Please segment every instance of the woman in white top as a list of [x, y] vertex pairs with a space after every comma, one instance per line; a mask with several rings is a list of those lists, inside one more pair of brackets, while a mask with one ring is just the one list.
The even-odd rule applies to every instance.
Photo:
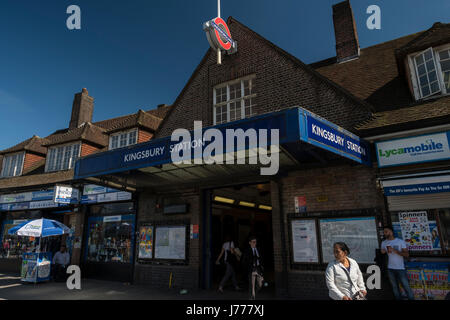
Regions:
[[225, 255], [224, 259], [226, 266], [226, 271], [224, 276], [221, 281], [219, 286], [218, 291], [222, 293], [223, 291], [223, 287], [230, 277], [232, 278], [233, 286], [234, 286], [236, 290], [241, 290], [240, 289], [237, 284], [236, 275], [234, 268], [234, 267], [229, 261], [229, 255], [235, 255], [235, 251], [234, 250], [235, 248], [234, 243], [229, 235], [227, 235], [220, 254], [216, 261], [216, 265], [220, 264], [220, 259], [221, 259], [223, 255]]
[[366, 296], [367, 294], [362, 274], [356, 261], [348, 257], [350, 251], [347, 245], [342, 242], [336, 242], [333, 247], [336, 260], [329, 263], [326, 272], [326, 284], [329, 290], [329, 296], [334, 300], [352, 300], [356, 299], [358, 295]]

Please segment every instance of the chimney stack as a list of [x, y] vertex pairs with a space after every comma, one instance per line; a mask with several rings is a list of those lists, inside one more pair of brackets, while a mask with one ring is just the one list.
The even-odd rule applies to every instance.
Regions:
[[347, 0], [334, 5], [333, 6], [333, 19], [335, 32], [336, 46], [336, 51], [337, 63], [341, 62], [359, 57], [360, 50], [356, 26], [352, 9], [349, 0]]
[[89, 96], [89, 94], [86, 88], [82, 88], [82, 92], [75, 94], [72, 110], [71, 121], [70, 119], [69, 129], [73, 129], [78, 127], [82, 124], [86, 122], [92, 122], [92, 118], [94, 105], [94, 98]]

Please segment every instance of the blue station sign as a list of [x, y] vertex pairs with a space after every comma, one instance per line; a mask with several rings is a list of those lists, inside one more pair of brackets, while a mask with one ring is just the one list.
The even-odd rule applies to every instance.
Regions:
[[[80, 159], [76, 162], [74, 179], [78, 179], [126, 171], [172, 163], [174, 153], [179, 154], [185, 159], [194, 160], [201, 157], [206, 148], [216, 141], [205, 137], [205, 132], [213, 128], [226, 137], [229, 130], [246, 132], [250, 129], [258, 132], [266, 130], [268, 132], [266, 141], [262, 142], [259, 138], [255, 145], [250, 144], [250, 139], [245, 139], [245, 144], [234, 143], [238, 140], [236, 136], [222, 140], [223, 152], [235, 152], [241, 150], [247, 150], [257, 147], [267, 147], [275, 144], [270, 133], [272, 129], [277, 129], [279, 133], [279, 145], [296, 142], [300, 143], [304, 142], [332, 152], [365, 165], [371, 166], [369, 144], [355, 135], [336, 125], [300, 107], [295, 107], [289, 109], [205, 128], [189, 131], [192, 139], [187, 142], [182, 140], [172, 141], [171, 137], [158, 138], [144, 143], [88, 156]], [[231, 144], [233, 150], [228, 149]]]

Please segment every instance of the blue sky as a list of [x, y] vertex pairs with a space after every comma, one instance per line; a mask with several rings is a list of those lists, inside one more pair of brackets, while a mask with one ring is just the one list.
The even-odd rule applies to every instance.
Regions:
[[[0, 150], [14, 145], [36, 134], [43, 137], [58, 129], [67, 127], [70, 119], [73, 95], [85, 86], [95, 99], [93, 122], [135, 112], [140, 108], [151, 109], [162, 103], [172, 104], [209, 47], [201, 24], [217, 15], [217, 0], [132, 0], [124, 1], [108, 0], [0, 0]], [[222, 0], [222, 17], [232, 16], [269, 40], [308, 64], [336, 55], [331, 6], [341, 0]], [[450, 22], [450, 0], [351, 0], [362, 48], [430, 28], [435, 21]], [[82, 29], [78, 31], [68, 30], [66, 26], [66, 8], [73, 3], [81, 8]], [[366, 8], [373, 4], [380, 6], [382, 18], [381, 30], [368, 30], [366, 26]]]

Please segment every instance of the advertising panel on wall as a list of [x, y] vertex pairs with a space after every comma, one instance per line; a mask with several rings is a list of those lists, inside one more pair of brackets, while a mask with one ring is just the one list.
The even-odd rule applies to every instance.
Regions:
[[407, 243], [409, 250], [422, 251], [428, 251], [433, 249], [432, 239], [429, 227], [428, 217], [426, 211], [421, 211], [419, 212], [403, 212], [399, 213], [399, 217], [400, 225], [404, 241]]
[[83, 194], [80, 203], [83, 204], [91, 204], [107, 202], [111, 202], [131, 200], [132, 198], [132, 193], [122, 191], [115, 189], [102, 186], [94, 185], [85, 185], [83, 189]]
[[450, 140], [450, 131], [444, 132], [391, 140], [387, 141], [377, 142], [376, 147], [379, 168], [384, 167], [410, 164], [450, 159], [450, 148], [449, 144]]
[[444, 300], [450, 291], [449, 274], [449, 262], [435, 262], [431, 263], [427, 262], [407, 262], [405, 265], [407, 272], [409, 283], [416, 300]]
[[336, 242], [345, 242], [350, 250], [350, 257], [361, 263], [373, 263], [374, 261], [376, 251], [379, 247], [375, 217], [368, 217], [366, 218], [353, 218], [331, 219], [324, 219], [320, 220], [320, 228], [322, 248], [322, 254], [323, 262], [326, 263], [336, 260], [333, 253], [333, 244]]
[[154, 230], [153, 226], [142, 226], [141, 228], [140, 226], [139, 237], [139, 249], [138, 258], [141, 259], [149, 259], [153, 258], [153, 230]]
[[316, 231], [316, 225], [315, 220], [311, 219], [307, 219], [303, 220], [293, 220], [291, 221], [293, 261], [295, 263], [318, 263], [319, 261], [317, 240]]

